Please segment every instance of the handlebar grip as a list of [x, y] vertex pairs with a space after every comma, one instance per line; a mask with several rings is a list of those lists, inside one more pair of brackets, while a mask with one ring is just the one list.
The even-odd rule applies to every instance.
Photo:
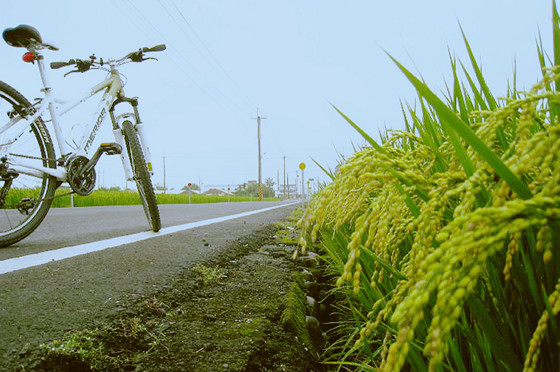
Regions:
[[151, 48], [144, 48], [143, 52], [157, 52], [166, 50], [166, 45], [164, 44], [159, 44], [161, 45], [157, 45]]
[[53, 69], [56, 69], [72, 65], [73, 65], [77, 62], [73, 59], [72, 59], [67, 62], [51, 62], [50, 66], [52, 70]]

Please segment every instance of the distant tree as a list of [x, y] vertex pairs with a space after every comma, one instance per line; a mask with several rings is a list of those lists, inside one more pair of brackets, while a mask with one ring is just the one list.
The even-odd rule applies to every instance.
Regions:
[[[258, 197], [259, 191], [259, 187], [258, 183], [245, 183], [240, 185], [234, 190], [233, 194], [237, 196], [248, 196], [252, 195], [254, 197]], [[266, 180], [262, 187], [263, 197], [275, 197], [275, 192], [273, 188], [274, 184], [271, 178]], [[269, 179], [272, 183], [271, 187], [266, 183]]]
[[200, 186], [195, 183], [192, 183], [190, 187], [187, 185], [185, 185], [185, 186], [180, 189], [182, 190], [189, 190], [187, 189], [194, 190], [200, 190]]
[[276, 184], [273, 179], [274, 178], [269, 177], [267, 178], [266, 178], [264, 183], [268, 188], [273, 189], [275, 184]]

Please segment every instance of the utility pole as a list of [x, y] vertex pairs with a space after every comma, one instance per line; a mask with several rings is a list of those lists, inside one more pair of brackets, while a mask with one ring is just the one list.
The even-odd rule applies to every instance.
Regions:
[[165, 156], [163, 156], [163, 192], [165, 195], [166, 191], [166, 167]]
[[283, 193], [283, 199], [286, 199], [286, 168], [285, 164], [286, 156], [283, 156], [284, 166], [284, 177], [283, 182], [284, 186]]
[[257, 117], [256, 117], [258, 128], [258, 174], [259, 196], [259, 201], [262, 201], [263, 196], [262, 189], [262, 174], [261, 153], [261, 119], [266, 119], [266, 117], [260, 117], [259, 113], [257, 108]]
[[306, 167], [305, 163], [301, 162], [303, 163], [300, 163], [299, 168], [301, 169], [302, 175], [302, 200], [304, 204], [305, 202], [305, 190], [304, 185], [305, 179], [304, 174], [304, 170]]

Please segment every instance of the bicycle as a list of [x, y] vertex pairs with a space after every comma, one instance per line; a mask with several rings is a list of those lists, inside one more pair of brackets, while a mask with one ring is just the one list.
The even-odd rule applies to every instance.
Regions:
[[[86, 59], [71, 59], [65, 62], [51, 62], [50, 68], [58, 69], [71, 66], [75, 68], [64, 75], [96, 69], [108, 72], [106, 78], [77, 99], [68, 101], [56, 98], [49, 82], [43, 54], [44, 50], [57, 51], [57, 47], [43, 41], [39, 31], [27, 24], [4, 30], [3, 37], [8, 45], [27, 49], [23, 61], [37, 64], [42, 82], [44, 97], [38, 99], [32, 104], [19, 92], [0, 80], [0, 185], [0, 246], [6, 246], [22, 240], [34, 231], [44, 219], [55, 197], [55, 192], [64, 182], [69, 185], [73, 193], [89, 196], [96, 184], [95, 166], [102, 155], [120, 155], [126, 179], [135, 181], [149, 225], [154, 232], [160, 231], [161, 223], [157, 201], [151, 180], [152, 168], [150, 151], [147, 145], [145, 129], [138, 112], [138, 99], [125, 97], [123, 89], [124, 83], [118, 68], [127, 63], [158, 59], [151, 57], [145, 57], [145, 53], [158, 52], [166, 49], [164, 44], [149, 48], [142, 48], [119, 59], [98, 59], [94, 54]], [[101, 92], [101, 99], [90, 122], [86, 124], [82, 134], [71, 141], [66, 137], [61, 127], [60, 117]], [[108, 113], [110, 117], [115, 141], [102, 143], [92, 156], [87, 157], [98, 132]], [[115, 117], [115, 108], [122, 103], [130, 109]], [[54, 132], [54, 143], [50, 135], [47, 122]], [[57, 158], [55, 144], [60, 152]]]

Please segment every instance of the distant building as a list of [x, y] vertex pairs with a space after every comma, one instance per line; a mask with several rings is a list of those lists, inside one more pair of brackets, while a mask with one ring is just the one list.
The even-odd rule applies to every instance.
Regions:
[[230, 192], [227, 192], [227, 191], [214, 188], [212, 188], [204, 192], [204, 194], [209, 195], [219, 195], [223, 196], [234, 195]]
[[278, 187], [277, 193], [277, 196], [282, 199], [294, 198], [298, 198], [301, 194], [298, 194], [298, 185], [296, 184], [287, 184], [289, 185], [285, 185], [285, 189], [283, 184]]
[[180, 194], [186, 195], [191, 194], [201, 194], [201, 191], [199, 190], [192, 190], [186, 189], [188, 190], [181, 190]]

